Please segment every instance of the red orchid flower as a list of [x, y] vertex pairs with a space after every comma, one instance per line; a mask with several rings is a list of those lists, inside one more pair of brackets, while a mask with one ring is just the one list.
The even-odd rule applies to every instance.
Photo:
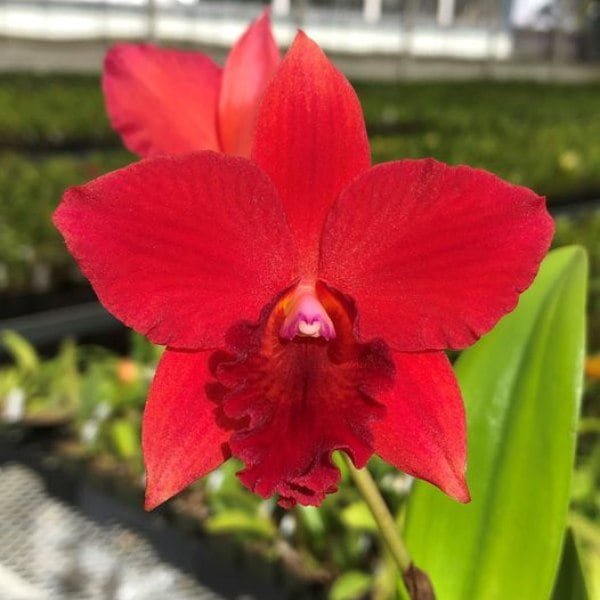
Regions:
[[67, 191], [54, 220], [104, 305], [122, 321], [167, 348], [158, 367], [144, 415], [143, 447], [147, 471], [147, 508], [153, 508], [233, 455], [246, 465], [238, 476], [245, 485], [264, 498], [278, 493], [280, 505], [318, 505], [338, 484], [339, 473], [330, 459], [334, 449], [346, 451], [359, 468], [375, 453], [404, 472], [429, 481], [460, 502], [470, 500], [465, 477], [466, 447], [464, 407], [452, 369], [443, 349], [469, 346], [517, 304], [519, 294], [531, 284], [554, 229], [542, 197], [484, 171], [463, 166], [451, 167], [430, 159], [392, 162], [371, 167], [368, 141], [359, 101], [349, 84], [312, 41], [300, 32], [265, 94], [258, 117], [251, 161], [207, 151], [148, 159]]
[[210, 58], [198, 52], [162, 49], [150, 44], [116, 44], [106, 55], [102, 82], [107, 109], [112, 125], [121, 134], [125, 147], [143, 157], [196, 150], [212, 150], [249, 157], [258, 106], [265, 88], [280, 63], [280, 55], [270, 27], [269, 13], [266, 9], [261, 16], [250, 26], [232, 48], [223, 69]]

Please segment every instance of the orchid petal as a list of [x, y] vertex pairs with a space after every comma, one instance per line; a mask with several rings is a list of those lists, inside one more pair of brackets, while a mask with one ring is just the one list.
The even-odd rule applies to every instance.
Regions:
[[465, 478], [466, 458], [466, 429], [464, 408], [459, 387], [447, 357], [441, 352], [426, 353], [394, 353], [393, 358], [396, 371], [394, 388], [379, 394], [378, 399], [387, 409], [385, 417], [375, 422], [373, 426], [375, 452], [383, 459], [404, 472], [430, 482], [455, 499], [461, 502], [468, 502], [470, 498]]
[[368, 168], [370, 163], [370, 152], [361, 107], [354, 91], [346, 79], [327, 59], [320, 48], [300, 31], [265, 93], [259, 112], [252, 156], [272, 179], [282, 199], [290, 226], [299, 243], [304, 274], [315, 271], [318, 258], [318, 242], [326, 214], [338, 194], [354, 177]]
[[502, 316], [515, 308], [519, 294], [531, 284], [552, 237], [553, 225], [543, 199], [526, 188], [510, 184], [487, 172], [463, 166], [451, 167], [430, 159], [393, 162], [377, 166], [355, 180], [342, 194], [329, 215], [322, 239], [320, 278], [355, 298], [360, 316], [360, 333], [365, 339], [380, 336], [396, 351], [418, 351], [466, 347], [489, 330]]
[[219, 145], [216, 121], [217, 103], [222, 69], [208, 57], [196, 52], [164, 49], [148, 44], [117, 44], [110, 49], [105, 58], [102, 84], [108, 113], [113, 127], [120, 133], [127, 148], [140, 156], [208, 149], [219, 150]]
[[259, 104], [265, 89], [279, 65], [281, 58], [271, 30], [268, 9], [251, 25], [233, 47], [224, 66], [218, 109], [220, 138], [223, 151], [227, 153], [249, 157]]
[[227, 329], [240, 319], [256, 319], [264, 305], [295, 278], [296, 250], [273, 186], [257, 166], [245, 159], [208, 152], [199, 152], [148, 159], [99, 178], [86, 185], [68, 190], [54, 217], [55, 223], [66, 239], [69, 248], [106, 308], [125, 323], [157, 343], [188, 349], [216, 348], [222, 345]]
[[218, 406], [208, 398], [204, 388], [210, 377], [209, 362], [210, 352], [180, 352], [167, 349], [162, 357], [151, 387], [143, 418], [142, 442], [146, 472], [146, 509], [151, 510], [218, 466], [230, 456], [227, 443], [231, 432], [225, 421], [217, 414]]

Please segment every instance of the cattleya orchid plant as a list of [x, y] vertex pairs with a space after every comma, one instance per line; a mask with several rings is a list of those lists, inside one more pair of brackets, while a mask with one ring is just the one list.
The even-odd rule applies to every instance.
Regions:
[[[343, 450], [359, 468], [374, 454], [413, 476], [427, 480], [460, 502], [467, 502], [465, 415], [460, 390], [444, 350], [465, 348], [515, 307], [520, 293], [530, 285], [552, 238], [553, 226], [543, 199], [529, 190], [467, 166], [448, 166], [431, 159], [403, 160], [372, 166], [361, 105], [346, 78], [332, 66], [318, 46], [300, 31], [263, 95], [249, 159], [208, 150], [152, 157], [67, 191], [53, 219], [104, 306], [126, 324], [166, 348], [153, 380], [143, 422], [143, 450], [147, 471], [146, 507], [152, 509], [234, 455], [246, 465], [238, 477], [249, 488], [264, 498], [276, 494], [282, 506], [317, 505], [336, 488], [340, 475], [331, 458], [334, 451]], [[208, 60], [149, 48], [118, 48], [109, 56], [105, 87], [111, 114], [130, 146], [143, 154], [216, 147], [235, 153], [240, 146], [217, 145], [217, 128], [207, 132], [204, 110], [214, 116], [216, 90], [204, 106], [201, 85], [190, 89], [170, 85], [173, 81], [191, 82], [194, 65]], [[145, 92], [127, 110], [125, 96], [118, 91], [115, 64], [121, 59], [120, 73], [136, 72], [142, 63], [173, 121], [156, 115], [157, 107]], [[251, 28], [231, 54], [222, 79], [256, 35], [265, 41], [266, 16]], [[174, 61], [169, 85], [158, 73], [163, 60]], [[228, 111], [219, 112], [220, 144]], [[231, 95], [219, 106], [239, 106]], [[236, 85], [222, 86], [221, 96]], [[200, 133], [198, 140], [182, 136]]]
[[144, 158], [158, 154], [200, 150], [213, 150], [246, 157], [250, 157], [251, 143], [259, 102], [266, 86], [280, 63], [280, 55], [270, 27], [269, 13], [265, 11], [245, 32], [233, 47], [222, 69], [211, 58], [199, 52], [162, 49], [150, 44], [117, 44], [106, 55], [102, 82], [108, 115], [114, 128], [120, 133], [128, 149]]

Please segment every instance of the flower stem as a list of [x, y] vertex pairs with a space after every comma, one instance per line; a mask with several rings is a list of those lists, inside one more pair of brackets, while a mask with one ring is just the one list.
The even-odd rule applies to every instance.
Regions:
[[399, 534], [397, 526], [371, 475], [366, 468], [358, 470], [346, 453], [342, 453], [347, 466], [354, 481], [363, 499], [374, 517], [382, 537], [401, 573], [405, 573], [411, 566], [411, 560], [407, 549]]
[[399, 533], [397, 525], [382, 497], [375, 482], [366, 468], [360, 470], [355, 467], [348, 455], [342, 452], [342, 455], [359, 492], [369, 509], [377, 524], [381, 537], [384, 541], [394, 562], [397, 566], [401, 575], [399, 582], [399, 591], [403, 599], [422, 600], [435, 600], [435, 592], [427, 574], [416, 567], [412, 561], [408, 551]]

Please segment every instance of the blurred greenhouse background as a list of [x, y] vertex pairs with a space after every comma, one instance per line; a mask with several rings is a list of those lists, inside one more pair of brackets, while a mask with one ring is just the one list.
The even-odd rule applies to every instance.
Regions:
[[[98, 80], [104, 51], [115, 40], [150, 40], [208, 51], [219, 58], [263, 7], [261, 2], [201, 0], [0, 0], [0, 442], [0, 478], [9, 477], [15, 464], [24, 465], [43, 478], [65, 481], [52, 491], [66, 503], [83, 505], [78, 489], [85, 481], [86, 507], [106, 502], [98, 511], [151, 540], [156, 555], [206, 582], [225, 597], [284, 598], [394, 598], [397, 574], [391, 558], [378, 545], [373, 522], [346, 473], [339, 493], [328, 498], [321, 509], [299, 507], [288, 512], [243, 490], [234, 476], [238, 466], [231, 461], [148, 517], [141, 513], [144, 480], [140, 443], [140, 421], [145, 398], [161, 350], [125, 330], [99, 306], [49, 219], [64, 189], [134, 161], [109, 125]], [[585, 246], [590, 253], [588, 352], [583, 410], [569, 521], [587, 573], [590, 597], [600, 598], [600, 64], [600, 1], [590, 0], [272, 0], [275, 34], [282, 47], [289, 43], [297, 27], [305, 27], [353, 80], [365, 113], [375, 163], [398, 158], [431, 156], [448, 163], [478, 166], [546, 195], [557, 225], [554, 247], [575, 243]], [[171, 528], [185, 539], [202, 539], [203, 551], [221, 557], [242, 573], [235, 584], [172, 548], [177, 542], [162, 531]], [[375, 459], [369, 465], [399, 522], [411, 480]], [[86, 595], [80, 586], [56, 588], [36, 580], [42, 598], [151, 598], [149, 592], [123, 591], [117, 584], [103, 596]], [[15, 577], [23, 579], [0, 553], [0, 598], [34, 598], [31, 586], [19, 597]], [[175, 600], [189, 597], [160, 586]]]

